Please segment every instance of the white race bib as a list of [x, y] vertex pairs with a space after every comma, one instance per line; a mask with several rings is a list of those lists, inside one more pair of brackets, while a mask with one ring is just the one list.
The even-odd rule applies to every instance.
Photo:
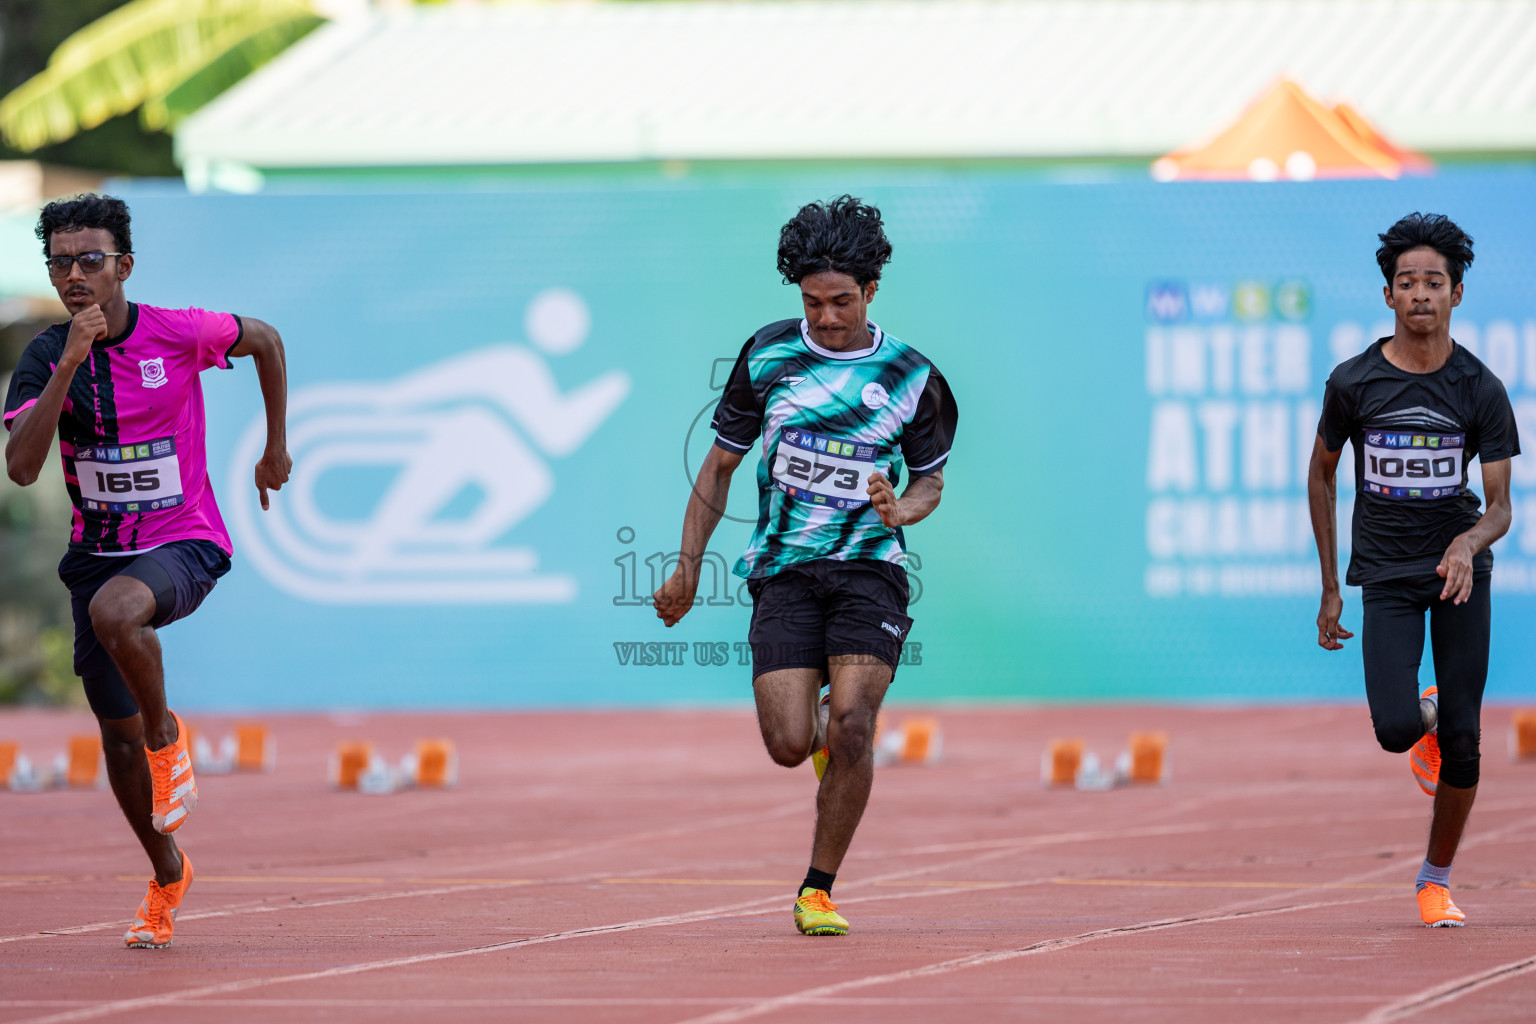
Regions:
[[1363, 448], [1365, 491], [1386, 497], [1409, 499], [1436, 499], [1457, 495], [1460, 491], [1464, 468], [1465, 434], [1403, 433], [1395, 431], [1366, 431]]
[[868, 503], [867, 480], [875, 468], [876, 447], [791, 428], [783, 428], [775, 451], [772, 472], [773, 482], [781, 491], [799, 500], [839, 509], [858, 508]]
[[84, 447], [77, 449], [74, 459], [83, 507], [88, 510], [118, 513], [149, 513], [180, 505], [184, 500], [174, 438], [168, 437], [137, 444]]

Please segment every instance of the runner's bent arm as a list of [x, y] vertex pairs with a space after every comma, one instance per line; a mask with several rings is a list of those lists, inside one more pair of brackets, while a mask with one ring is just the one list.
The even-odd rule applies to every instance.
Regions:
[[108, 337], [107, 319], [98, 305], [93, 305], [72, 317], [65, 348], [47, 384], [33, 406], [15, 416], [10, 425], [11, 433], [6, 446], [7, 475], [18, 485], [27, 486], [36, 480], [46, 459], [67, 393], [76, 371], [89, 355], [93, 341]]
[[267, 426], [267, 441], [264, 453], [255, 468], [254, 477], [263, 510], [269, 509], [268, 490], [278, 490], [288, 480], [293, 462], [286, 448], [286, 408], [287, 394], [285, 349], [276, 329], [262, 321], [252, 318], [241, 318], [242, 336], [228, 354], [232, 357], [252, 356], [264, 402]]
[[1308, 496], [1309, 510], [1321, 564], [1322, 592], [1321, 606], [1317, 620], [1319, 645], [1328, 650], [1343, 649], [1342, 639], [1352, 638], [1353, 634], [1339, 625], [1342, 605], [1337, 568], [1336, 473], [1342, 450], [1329, 452], [1320, 433], [1316, 438], [1308, 472]]
[[715, 445], [710, 448], [697, 476], [686, 507], [679, 563], [675, 571], [653, 595], [657, 614], [668, 628], [674, 625], [692, 608], [701, 572], [701, 564], [710, 538], [724, 511], [732, 475], [744, 457]]
[[1511, 467], [1509, 458], [1482, 464], [1482, 474], [1485, 491], [1485, 511], [1477, 523], [1467, 531], [1454, 538], [1437, 568], [1438, 574], [1446, 580], [1440, 599], [1453, 598], [1453, 604], [1463, 603], [1470, 597], [1473, 587], [1473, 558], [1506, 534], [1511, 524], [1512, 516], [1509, 491]]
[[872, 504], [886, 526], [893, 528], [914, 524], [927, 517], [939, 505], [944, 482], [942, 468], [931, 473], [913, 478], [898, 500], [888, 478], [877, 471], [870, 475], [867, 488]]

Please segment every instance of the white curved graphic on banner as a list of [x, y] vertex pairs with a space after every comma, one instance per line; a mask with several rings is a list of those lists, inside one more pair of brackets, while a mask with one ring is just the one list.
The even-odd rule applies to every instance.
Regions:
[[[262, 513], [248, 479], [265, 443], [265, 419], [258, 414], [243, 433], [231, 466], [232, 523], [243, 551], [265, 578], [284, 591], [309, 601], [340, 604], [555, 603], [573, 601], [577, 588], [572, 576], [540, 572], [539, 553], [531, 547], [506, 544], [507, 533], [552, 498], [557, 480], [546, 460], [573, 454], [629, 395], [630, 379], [623, 371], [612, 371], [568, 393], [562, 393], [542, 354], [532, 348], [508, 343], [459, 354], [388, 382], [317, 385], [294, 392], [289, 405], [289, 450], [295, 462], [290, 482]], [[362, 471], [387, 479], [382, 494], [354, 519], [327, 509], [319, 493], [328, 474]], [[571, 292], [550, 290], [567, 308], [559, 345], [533, 338], [544, 351], [570, 351]]]

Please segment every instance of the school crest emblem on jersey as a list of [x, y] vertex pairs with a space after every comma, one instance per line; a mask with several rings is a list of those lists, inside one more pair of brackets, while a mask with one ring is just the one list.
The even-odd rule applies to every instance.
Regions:
[[153, 359], [139, 361], [141, 372], [141, 383], [144, 388], [158, 388], [166, 384], [168, 380], [163, 363], [164, 357], [157, 357]]
[[885, 388], [877, 382], [869, 382], [863, 388], [861, 394], [862, 401], [870, 410], [877, 410], [884, 407], [889, 402], [889, 395]]

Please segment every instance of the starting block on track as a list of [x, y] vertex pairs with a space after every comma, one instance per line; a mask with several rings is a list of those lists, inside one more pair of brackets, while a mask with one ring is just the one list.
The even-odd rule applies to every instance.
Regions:
[[385, 795], [403, 788], [445, 788], [455, 786], [458, 780], [458, 758], [453, 741], [444, 739], [419, 739], [412, 751], [404, 756], [397, 767], [392, 767], [370, 742], [342, 742], [331, 757], [331, 781], [336, 788], [351, 789], [370, 795]]
[[332, 785], [342, 789], [357, 789], [359, 777], [365, 773], [375, 758], [373, 744], [365, 741], [345, 741], [338, 744], [330, 759], [329, 777]]
[[942, 750], [942, 732], [938, 719], [928, 718], [907, 719], [893, 730], [877, 729], [874, 756], [876, 765], [898, 764], [927, 764], [937, 762]]
[[236, 771], [247, 772], [272, 772], [275, 767], [275, 742], [266, 726], [253, 723], [244, 723], [236, 726], [234, 734], [226, 734], [216, 747], [198, 731], [189, 726], [193, 763], [196, 771], [211, 775], [226, 774]]
[[1042, 755], [1042, 784], [1049, 787], [1074, 787], [1081, 790], [1101, 790], [1132, 784], [1161, 784], [1168, 779], [1167, 734], [1160, 732], [1138, 732], [1130, 735], [1126, 749], [1119, 754], [1111, 769], [1106, 769], [1095, 752], [1086, 749], [1086, 743], [1080, 739], [1059, 739], [1051, 741]]
[[1042, 755], [1042, 783], [1048, 786], [1071, 786], [1075, 784], [1084, 755], [1086, 744], [1082, 739], [1057, 739], [1050, 742]]
[[104, 758], [100, 735], [77, 735], [70, 737], [67, 759], [62, 777], [63, 784], [73, 788], [93, 788], [105, 783]]
[[419, 739], [413, 752], [402, 763], [402, 775], [411, 780], [417, 786], [425, 788], [448, 787], [456, 784], [458, 775], [458, 761], [455, 747], [452, 741], [444, 739]]
[[1128, 782], [1135, 783], [1157, 784], [1166, 780], [1166, 755], [1167, 734], [1160, 732], [1139, 732], [1131, 734], [1128, 741], [1128, 748], [1122, 755], [1122, 759], [1127, 762], [1123, 774]]
[[58, 752], [52, 760], [51, 770], [35, 766], [29, 757], [21, 751], [19, 742], [0, 742], [0, 785], [11, 792], [37, 792], [51, 788], [99, 788], [106, 784], [101, 737], [93, 734], [72, 736], [67, 750]]
[[11, 741], [0, 742], [0, 782], [8, 789], [15, 789], [13, 780], [19, 761], [24, 759], [20, 753], [19, 744]]
[[1515, 711], [1512, 717], [1509, 738], [1509, 748], [1511, 760], [1517, 761], [1521, 760], [1536, 759], [1536, 710], [1526, 709]]
[[275, 741], [266, 726], [254, 723], [245, 723], [237, 726], [235, 732], [236, 748], [235, 765], [237, 770], [247, 772], [272, 772], [275, 767]]

